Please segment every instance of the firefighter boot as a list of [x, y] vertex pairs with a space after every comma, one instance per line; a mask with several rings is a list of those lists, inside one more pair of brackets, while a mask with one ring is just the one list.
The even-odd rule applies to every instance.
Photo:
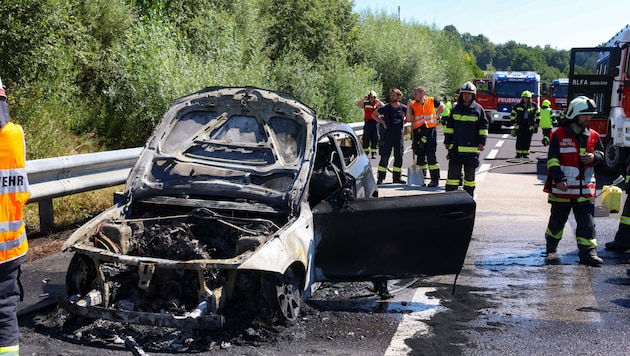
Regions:
[[385, 178], [386, 174], [386, 172], [383, 172], [379, 171], [378, 173], [377, 180], [377, 184], [382, 184]]
[[556, 253], [557, 251], [557, 247], [560, 241], [559, 239], [556, 239], [548, 235], [545, 236], [546, 240], [546, 252], [547, 254]]
[[388, 288], [387, 281], [385, 280], [379, 280], [373, 282], [374, 286], [374, 290], [379, 296], [381, 300], [384, 300], [392, 298], [392, 295], [389, 293]]
[[439, 183], [439, 176], [440, 174], [439, 169], [434, 169], [436, 170], [430, 170], [431, 181], [430, 182], [427, 186], [430, 187], [438, 187]]
[[399, 172], [395, 171], [393, 174], [393, 183], [398, 184], [406, 184], [406, 181], [402, 180], [401, 177], [401, 172]]
[[629, 249], [630, 249], [630, 243], [625, 243], [621, 241], [617, 240], [612, 240], [614, 241], [608, 242], [604, 245], [606, 250], [617, 251], [625, 251]]
[[596, 248], [592, 246], [587, 246], [579, 245], [578, 247], [579, 251], [578, 255], [581, 264], [587, 265], [593, 267], [599, 267], [603, 264], [603, 260], [597, 255]]

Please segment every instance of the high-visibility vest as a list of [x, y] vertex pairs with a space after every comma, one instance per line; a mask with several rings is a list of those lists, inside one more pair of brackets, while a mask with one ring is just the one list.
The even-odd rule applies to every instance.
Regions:
[[364, 113], [364, 120], [374, 120], [372, 117], [372, 113], [379, 107], [383, 105], [378, 101], [374, 101], [376, 102], [373, 104], [368, 101], [364, 101], [363, 105]]
[[24, 132], [20, 125], [9, 122], [0, 130], [0, 263], [13, 260], [25, 255], [28, 249], [28, 245], [23, 217], [23, 208], [30, 196], [29, 187], [25, 166], [25, 149]]
[[449, 101], [445, 101], [444, 103], [445, 107], [441, 115], [443, 116], [441, 117], [446, 117], [450, 116], [451, 109], [452, 107], [452, 103]]
[[[589, 136], [586, 140], [585, 147], [580, 147], [580, 143], [575, 135], [568, 133], [571, 128], [563, 127], [552, 132], [552, 145], [558, 145], [559, 153], [559, 157], [549, 157], [547, 164], [548, 172], [544, 191], [550, 193], [549, 199], [559, 198], [558, 202], [567, 199], [576, 199], [581, 200], [592, 199], [596, 197], [596, 184], [594, 167], [593, 163], [583, 164], [580, 163], [580, 157], [586, 153], [595, 151], [599, 138], [599, 134], [593, 130], [589, 130]], [[560, 167], [566, 179], [568, 189], [565, 191], [558, 189], [556, 183], [551, 181], [552, 179], [548, 169], [555, 166]]]
[[547, 107], [546, 107], [544, 107], [540, 109], [540, 122], [539, 124], [540, 128], [544, 129], [553, 128], [552, 109]]
[[414, 129], [420, 128], [423, 124], [428, 128], [436, 127], [437, 123], [437, 116], [435, 110], [433, 97], [425, 97], [424, 103], [422, 104], [414, 100], [412, 102], [412, 112], [413, 116], [412, 127]]

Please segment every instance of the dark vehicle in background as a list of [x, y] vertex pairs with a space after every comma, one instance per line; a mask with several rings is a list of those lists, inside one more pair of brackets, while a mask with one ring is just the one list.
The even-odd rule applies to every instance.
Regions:
[[460, 273], [473, 230], [475, 202], [465, 191], [379, 199], [370, 163], [352, 129], [346, 124], [317, 120], [315, 111], [288, 94], [252, 87], [210, 87], [176, 100], [147, 142], [128, 178], [124, 192], [115, 205], [78, 229], [64, 244], [63, 250], [73, 252], [66, 279], [68, 298], [61, 303], [64, 308], [81, 316], [133, 323], [185, 328], [221, 328], [231, 310], [249, 310], [266, 322], [294, 322], [298, 317], [301, 305], [322, 281], [368, 281], [378, 277], [393, 278]]

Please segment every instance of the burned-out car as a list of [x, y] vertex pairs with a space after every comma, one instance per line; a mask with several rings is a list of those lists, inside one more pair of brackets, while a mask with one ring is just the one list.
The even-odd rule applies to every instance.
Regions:
[[148, 140], [128, 178], [124, 192], [113, 206], [80, 228], [64, 243], [63, 250], [74, 252], [66, 276], [68, 298], [61, 303], [66, 310], [82, 316], [149, 325], [200, 328], [220, 328], [225, 320], [225, 312], [235, 305], [247, 307], [264, 321], [296, 321], [301, 305], [321, 281], [357, 281], [457, 273], [461, 271], [473, 228], [475, 203], [465, 191], [377, 199], [377, 188], [369, 162], [351, 128], [344, 124], [317, 120], [315, 111], [288, 94], [251, 87], [210, 87], [176, 100]]

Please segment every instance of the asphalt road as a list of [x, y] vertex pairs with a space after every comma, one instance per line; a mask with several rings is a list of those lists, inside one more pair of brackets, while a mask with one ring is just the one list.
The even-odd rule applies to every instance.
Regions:
[[[568, 222], [559, 249], [560, 260], [553, 264], [546, 263], [544, 256], [544, 236], [549, 210], [543, 190], [546, 149], [540, 143], [540, 132], [533, 140], [531, 160], [514, 160], [514, 140], [505, 131], [490, 135], [478, 172], [476, 196], [477, 206], [475, 228], [463, 271], [457, 279], [453, 294], [454, 276], [434, 277], [392, 287], [399, 289], [394, 298], [385, 302], [378, 301], [365, 286], [327, 286], [319, 290], [303, 308], [303, 316], [298, 324], [285, 330], [278, 330], [264, 341], [232, 342], [217, 348], [207, 354], [276, 355], [348, 355], [353, 354], [378, 355], [627, 355], [630, 348], [628, 315], [630, 306], [628, 269], [630, 265], [630, 254], [599, 251], [605, 262], [599, 269], [578, 264], [573, 218]], [[22, 353], [30, 355], [130, 354], [133, 350], [127, 347], [104, 342], [78, 343], [50, 324], [57, 315], [54, 309], [38, 313], [33, 311], [42, 306], [55, 303], [57, 297], [64, 294], [65, 267], [70, 257], [58, 254], [24, 266], [23, 280], [28, 298], [20, 305], [21, 315]], [[379, 190], [381, 196], [438, 192], [443, 191], [447, 165], [444, 147], [440, 144], [438, 149], [439, 161], [442, 165], [442, 179], [438, 188], [385, 184]], [[599, 209], [596, 226], [600, 246], [613, 239], [619, 220], [619, 213], [606, 213], [605, 209]], [[598, 187], [611, 182], [614, 177], [598, 171]], [[411, 153], [406, 153], [404, 167], [411, 165]], [[148, 354], [174, 354], [167, 350]]]

